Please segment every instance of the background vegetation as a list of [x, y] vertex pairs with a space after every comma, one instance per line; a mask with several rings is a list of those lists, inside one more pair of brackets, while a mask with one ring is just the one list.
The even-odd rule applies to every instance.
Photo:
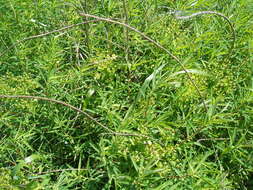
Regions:
[[[36, 99], [0, 98], [0, 189], [156, 189], [253, 189], [253, 58], [252, 54], [253, 42], [253, 3], [249, 0], [188, 0], [182, 1], [148, 0], [140, 1], [92, 0], [0, 0], [0, 95], [28, 95], [46, 97], [66, 102], [88, 113], [101, 124], [118, 133], [140, 134], [136, 136], [125, 136], [112, 134], [91, 119], [65, 106], [51, 102]], [[80, 16], [80, 12], [111, 18], [127, 23], [159, 42], [181, 60], [196, 83], [207, 105], [208, 111], [204, 109], [201, 98], [180, 65], [168, 55], [142, 38], [141, 36], [118, 25], [104, 22], [95, 22], [86, 24], [39, 38], [19, 42], [17, 41], [91, 19]], [[206, 10], [217, 11], [229, 17], [236, 32], [235, 48], [231, 51], [232, 38], [229, 26], [222, 18], [212, 15], [205, 15], [185, 20], [180, 20], [170, 13], [176, 10], [196, 12]]]

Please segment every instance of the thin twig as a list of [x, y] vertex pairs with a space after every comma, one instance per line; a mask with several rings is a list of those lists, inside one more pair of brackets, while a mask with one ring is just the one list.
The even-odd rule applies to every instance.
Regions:
[[199, 89], [194, 81], [190, 75], [187, 71], [185, 67], [181, 61], [174, 55], [168, 50], [159, 43], [147, 36], [143, 33], [136, 29], [124, 23], [123, 23], [113, 20], [106, 18], [98, 17], [96, 16], [83, 13], [80, 13], [81, 16], [96, 18], [98, 20], [93, 20], [87, 21], [80, 23], [71, 25], [55, 30], [45, 33], [37, 35], [22, 39], [23, 40], [18, 41], [12, 45], [10, 46], [4, 51], [0, 54], [0, 58], [2, 56], [11, 49], [15, 47], [17, 45], [23, 42], [34, 39], [46, 36], [54, 33], [63, 31], [80, 25], [85, 24], [92, 22], [104, 21], [113, 23], [121, 25], [133, 31], [134, 31], [140, 35], [145, 39], [157, 46], [157, 47], [161, 49], [171, 56], [174, 60], [179, 63], [187, 75], [193, 85], [197, 91], [203, 103], [203, 105], [206, 111], [207, 111], [207, 107], [205, 103], [204, 99]]
[[[126, 133], [116, 132], [112, 130], [98, 121], [89, 114], [76, 107], [65, 102], [53, 99], [52, 99], [45, 97], [36, 96], [22, 95], [0, 95], [0, 98], [4, 98], [27, 99], [33, 99], [42, 100], [58, 104], [62, 105], [71, 109], [86, 116], [88, 118], [109, 132], [108, 134], [119, 136], [129, 136], [140, 137], [144, 137], [155, 141], [159, 141], [149, 136], [140, 134], [136, 134]], [[162, 145], [161, 143], [158, 144]]]
[[60, 172], [69, 171], [86, 171], [89, 169], [83, 168], [79, 168], [81, 169], [75, 168], [70, 168], [66, 169], [60, 169], [47, 171], [43, 172], [33, 173], [33, 175], [38, 175], [47, 174]]
[[232, 36], [233, 40], [231, 46], [231, 47], [230, 51], [231, 53], [234, 48], [236, 39], [236, 35], [235, 30], [232, 23], [228, 17], [218, 12], [212, 11], [199, 11], [201, 12], [194, 13], [190, 15], [186, 16], [178, 16], [176, 13], [178, 12], [175, 12], [175, 18], [178, 19], [189, 19], [197, 16], [209, 14], [213, 14], [217, 16], [221, 17], [225, 20], [226, 20], [230, 27], [232, 32]]
[[[89, 25], [84, 25], [85, 41], [88, 52], [90, 53], [90, 34], [89, 27], [90, 29]], [[83, 11], [87, 12], [89, 10], [88, 3], [86, 0], [84, 1], [82, 1], [80, 0], [80, 4], [82, 8]], [[85, 17], [84, 19], [85, 23], [87, 20]]]
[[[214, 11], [203, 11], [191, 14], [192, 15], [184, 16], [179, 16], [177, 15], [177, 11], [175, 11], [174, 14], [175, 14], [175, 18], [180, 19], [189, 19], [197, 16], [209, 14], [213, 14], [221, 17], [227, 21], [230, 27], [232, 32], [232, 36], [233, 40], [230, 49], [229, 54], [231, 54], [231, 53], [234, 48], [236, 37], [236, 35], [235, 30], [232, 23], [229, 19], [229, 18], [222, 14]], [[189, 142], [191, 140], [199, 133], [204, 129], [205, 129], [206, 126], [203, 126], [198, 129], [197, 129], [195, 133], [194, 133], [189, 137], [179, 143], [174, 147], [176, 147], [186, 142]], [[197, 141], [197, 142], [209, 140], [213, 140], [215, 139], [201, 139]], [[221, 138], [219, 139], [217, 137], [215, 140], [226, 140]]]
[[[125, 27], [124, 26], [125, 31], [126, 43], [125, 52], [126, 56], [126, 60], [128, 63], [129, 57], [129, 29]], [[128, 24], [129, 20], [128, 16], [128, 12], [126, 2], [126, 0], [123, 0], [124, 18], [125, 16], [125, 24]]]
[[150, 42], [156, 46], [160, 49], [164, 51], [176, 61], [183, 69], [187, 75], [189, 79], [195, 88], [198, 94], [201, 99], [203, 104], [206, 111], [207, 112], [208, 110], [203, 97], [200, 91], [195, 82], [183, 64], [179, 59], [178, 57], [174, 55], [166, 48], [159, 43], [154, 40], [146, 35], [135, 28], [124, 23], [110, 19], [110, 18], [99, 17], [97, 16], [84, 13], [80, 13], [81, 16], [89, 17], [103, 21], [120, 25], [129, 29], [137, 33], [145, 39]]
[[69, 108], [76, 111], [77, 112], [81, 113], [91, 120], [93, 121], [100, 126], [111, 133], [115, 133], [114, 131], [110, 129], [106, 126], [99, 122], [97, 120], [87, 113], [78, 108], [71, 105], [62, 101], [57, 100], [48, 98], [46, 97], [35, 96], [23, 95], [0, 95], [0, 98], [13, 98], [17, 99], [15, 98], [26, 99], [34, 99], [47, 101], [52, 102], [58, 104], [60, 104]]
[[198, 143], [202, 141], [216, 141], [229, 140], [229, 138], [211, 138], [207, 139], [201, 139], [197, 140]]
[[34, 39], [39, 38], [50, 35], [54, 33], [61, 32], [78, 26], [92, 22], [97, 22], [100, 20], [89, 20], [91, 21], [87, 21], [79, 23], [66, 26], [59, 29], [58, 29], [48, 32], [37, 35], [31, 36], [18, 41], [13, 44], [5, 49], [0, 55], [0, 57], [1, 57], [10, 50], [14, 48], [17, 45], [23, 42]]
[[[195, 132], [190, 136], [178, 143], [173, 147], [174, 150], [181, 145], [187, 142], [189, 142], [199, 133], [206, 127], [204, 126], [202, 127], [201, 127]], [[200, 139], [196, 141], [198, 143], [202, 141], [212, 141], [217, 140], [215, 141], [222, 140], [229, 140], [229, 138], [213, 138], [207, 139], [209, 138], [202, 138], [204, 139]]]

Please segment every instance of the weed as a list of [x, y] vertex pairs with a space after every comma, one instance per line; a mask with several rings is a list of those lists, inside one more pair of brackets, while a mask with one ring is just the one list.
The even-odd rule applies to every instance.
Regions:
[[[0, 12], [0, 75], [0, 189], [189, 189], [251, 189], [253, 168], [253, 137], [252, 34], [252, 6], [249, 0], [223, 1], [159, 1], [149, 0], [141, 1], [90, 1], [86, 0], [48, 1], [32, 1], [10, 0], [1, 2]], [[231, 41], [227, 37], [228, 26], [219, 17], [227, 21], [234, 37], [236, 31], [236, 40]], [[171, 14], [180, 12], [192, 13], [185, 19], [181, 20]], [[203, 14], [214, 14], [218, 17], [198, 16]]]

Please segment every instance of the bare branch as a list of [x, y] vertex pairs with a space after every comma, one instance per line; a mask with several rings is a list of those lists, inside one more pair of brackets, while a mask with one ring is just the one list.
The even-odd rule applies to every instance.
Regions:
[[236, 39], [236, 35], [235, 30], [232, 23], [228, 17], [218, 12], [212, 11], [199, 11], [201, 12], [194, 13], [190, 15], [186, 16], [178, 16], [175, 11], [175, 18], [178, 19], [190, 19], [194, 17], [208, 14], [213, 14], [217, 16], [221, 17], [225, 20], [226, 20], [230, 27], [232, 32], [232, 36], [233, 40], [231, 46], [230, 53], [234, 48]]
[[206, 111], [208, 110], [206, 104], [202, 95], [200, 91], [195, 82], [183, 64], [178, 57], [174, 55], [166, 48], [156, 41], [146, 35], [135, 28], [131, 26], [121, 22], [113, 20], [109, 18], [99, 17], [97, 16], [84, 13], [80, 13], [81, 16], [89, 17], [103, 21], [120, 25], [129, 29], [137, 33], [145, 39], [150, 42], [156, 46], [160, 49], [164, 51], [176, 61], [183, 69], [187, 75], [189, 79], [195, 88], [198, 94], [201, 99], [203, 104]]
[[207, 139], [201, 139], [197, 140], [198, 143], [202, 141], [218, 141], [229, 140], [229, 138], [211, 138]]
[[[125, 48], [126, 60], [128, 63], [129, 57], [129, 29], [127, 28], [123, 28], [125, 29], [125, 33], [126, 43]], [[123, 10], [125, 19], [125, 23], [128, 24], [129, 22], [128, 12], [127, 8], [127, 4], [126, 0], [123, 0]]]
[[18, 99], [16, 98], [23, 99], [34, 99], [48, 101], [53, 103], [60, 104], [84, 115], [88, 118], [90, 119], [103, 128], [111, 133], [115, 133], [114, 131], [110, 129], [106, 126], [99, 122], [97, 120], [87, 113], [78, 108], [71, 105], [62, 101], [57, 100], [48, 98], [46, 97], [33, 96], [25, 95], [0, 95], [0, 98], [13, 98]]
[[1, 53], [0, 52], [0, 57], [1, 57], [10, 50], [14, 48], [17, 45], [23, 42], [34, 39], [39, 38], [50, 35], [54, 33], [61, 32], [78, 26], [92, 22], [97, 22], [100, 20], [89, 20], [91, 21], [87, 21], [79, 23], [66, 26], [59, 29], [58, 29], [48, 32], [37, 35], [31, 36], [23, 39], [16, 42], [12, 45], [8, 47]]
[[[105, 133], [107, 134], [121, 136], [127, 136], [142, 137], [150, 139], [155, 141], [159, 141], [151, 137], [146, 135], [138, 134], [126, 133], [116, 132], [112, 130], [98, 121], [89, 114], [76, 107], [65, 102], [53, 99], [52, 99], [45, 97], [36, 96], [22, 95], [0, 95], [0, 98], [6, 98], [23, 99], [34, 99], [47, 101], [53, 103], [59, 104], [69, 108], [75, 111], [84, 115], [95, 123], [103, 128], [109, 132], [110, 133]], [[161, 144], [162, 146], [162, 143], [158, 143]]]
[[86, 171], [89, 169], [83, 168], [78, 169], [80, 168], [69, 168], [67, 169], [59, 169], [47, 171], [35, 173], [32, 174], [35, 175], [42, 175], [45, 174], [43, 175], [47, 174], [60, 172], [69, 171]]

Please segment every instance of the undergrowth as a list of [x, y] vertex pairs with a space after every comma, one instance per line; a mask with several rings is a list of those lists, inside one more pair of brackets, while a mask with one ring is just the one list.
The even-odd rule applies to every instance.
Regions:
[[[95, 1], [83, 0], [49, 1], [9, 0], [0, 2], [0, 130], [0, 189], [156, 189], [253, 189], [253, 171], [253, 55], [253, 23], [252, 19], [253, 5], [250, 0], [220, 1], [189, 0], [185, 1], [166, 1], [162, 0], [128, 1]], [[203, 15], [181, 20], [176, 17], [179, 12], [188, 15], [203, 11], [214, 11], [225, 16], [231, 23], [236, 35], [234, 46], [230, 26], [224, 19], [216, 15]], [[102, 22], [101, 18], [109, 18], [113, 22]], [[87, 14], [100, 17], [92, 20]], [[136, 32], [127, 26], [135, 27]]]

